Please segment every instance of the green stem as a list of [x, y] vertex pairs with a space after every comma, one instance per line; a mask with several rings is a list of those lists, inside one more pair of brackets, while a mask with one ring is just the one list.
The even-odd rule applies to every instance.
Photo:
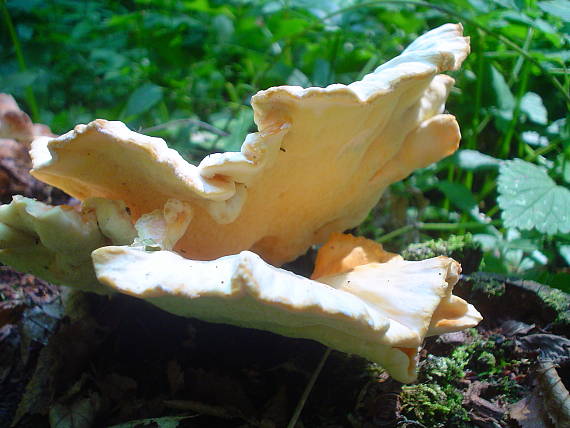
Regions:
[[536, 150], [533, 150], [525, 160], [528, 162], [532, 162], [536, 160], [539, 156], [546, 154], [552, 151], [553, 150], [558, 148], [561, 141], [561, 140], [556, 139], [558, 140], [556, 140], [550, 144], [544, 147], [542, 147]]
[[[456, 168], [455, 164], [450, 164], [448, 168], [447, 181], [452, 182], [454, 181], [454, 177], [456, 169]], [[451, 202], [447, 196], [445, 196], [444, 199], [442, 207], [447, 211], [449, 211], [451, 206]]]
[[494, 205], [487, 213], [488, 218], [489, 217], [493, 217], [499, 210], [500, 209], [498, 205]]
[[[510, 151], [511, 142], [515, 132], [520, 112], [521, 100], [528, 87], [528, 80], [530, 67], [523, 57], [519, 57], [514, 67], [509, 80], [509, 84], [513, 84], [517, 80], [522, 68], [522, 73], [516, 96], [515, 107], [513, 111], [513, 116], [510, 122], [509, 127], [500, 145], [501, 149], [500, 157], [504, 158], [509, 155]], [[533, 33], [533, 29], [529, 27], [523, 48], [527, 50], [532, 39]], [[522, 158], [522, 153], [520, 150], [524, 145], [519, 145], [519, 150], [518, 156]]]
[[478, 229], [487, 227], [493, 225], [499, 225], [502, 223], [499, 221], [492, 221], [488, 223], [471, 222], [459, 223], [418, 223], [417, 227], [421, 230], [446, 231], [454, 231], [460, 229]]
[[[524, 57], [519, 56], [512, 71], [509, 81], [511, 85], [518, 80], [518, 76], [523, 66], [525, 61]], [[524, 51], [528, 51], [534, 32], [533, 28], [529, 26], [523, 47]]]
[[[358, 4], [334, 11], [324, 17], [322, 21], [329, 19], [337, 15], [345, 13], [349, 11], [361, 8], [365, 8], [378, 5], [382, 3], [401, 4], [409, 4], [433, 9], [441, 12], [447, 15], [457, 18], [463, 22], [467, 23], [472, 26], [497, 39], [524, 57], [541, 71], [561, 93], [568, 103], [570, 103], [570, 93], [565, 89], [564, 85], [549, 72], [537, 59], [532, 56], [523, 48], [519, 47], [517, 43], [491, 29], [486, 28], [483, 24], [481, 24], [475, 19], [469, 18], [455, 11], [443, 6], [431, 4], [427, 2], [411, 0], [377, 0]], [[305, 31], [310, 31], [310, 25]]]
[[[1, 0], [1, 4], [4, 21], [9, 33], [16, 55], [20, 71], [24, 72], [28, 71], [25, 61], [22, 49], [14, 26], [5, 0]], [[33, 121], [35, 122], [39, 122], [39, 111], [33, 89], [31, 85], [25, 87], [25, 97], [29, 107]]]
[[[306, 26], [304, 30], [292, 36], [285, 41], [285, 45], [280, 56], [281, 58], [288, 47], [295, 40], [302, 37], [308, 33], [323, 25], [324, 21], [353, 10], [377, 6], [383, 3], [388, 4], [407, 4], [424, 7], [437, 10], [447, 15], [458, 19], [478, 29], [487, 35], [494, 37], [539, 68], [541, 72], [545, 75], [563, 96], [570, 106], [570, 93], [558, 79], [536, 59], [523, 48], [519, 47], [517, 43], [491, 29], [486, 28], [483, 24], [479, 24], [475, 19], [468, 18], [457, 12], [440, 5], [434, 5], [424, 1], [408, 0], [376, 0], [342, 8], [330, 13]], [[252, 82], [253, 87], [257, 87], [257, 83], [264, 77], [269, 68], [269, 62], [268, 65], [262, 68], [254, 78]], [[481, 125], [480, 129], [485, 127]]]
[[399, 236], [408, 232], [409, 231], [414, 229], [416, 227], [413, 225], [408, 225], [401, 227], [390, 232], [384, 235], [377, 239], [376, 238], [376, 242], [381, 243], [387, 242], [388, 241]]
[[512, 138], [514, 135], [518, 121], [518, 117], [520, 112], [521, 100], [528, 86], [529, 66], [526, 62], [523, 67], [522, 75], [520, 83], [518, 88], [517, 95], [515, 103], [515, 107], [513, 111], [513, 116], [509, 124], [509, 127], [503, 139], [501, 144], [501, 148], [500, 157], [505, 158], [509, 155]]
[[302, 411], [306, 401], [309, 395], [312, 390], [315, 383], [331, 352], [331, 348], [327, 348], [313, 373], [303, 393], [287, 426], [287, 428], [294, 428], [296, 425], [300, 415]]
[[480, 193], [480, 200], [484, 200], [496, 187], [496, 181], [492, 180], [486, 181]]
[[420, 222], [413, 224], [403, 226], [388, 233], [375, 240], [377, 243], [383, 243], [402, 235], [414, 229], [422, 230], [443, 231], [455, 231], [464, 229], [469, 230], [479, 229], [494, 225], [501, 225], [500, 221], [496, 220], [488, 223], [471, 222], [455, 223], [426, 223]]
[[[475, 149], [477, 145], [478, 132], [476, 132], [480, 123], [480, 114], [483, 88], [484, 58], [483, 53], [484, 35], [480, 34], [477, 40], [477, 76], [475, 98], [475, 105], [473, 119], [469, 136], [467, 142], [467, 149]], [[473, 171], [468, 171], [465, 178], [465, 184], [468, 189], [472, 190], [474, 176]]]
[[483, 52], [484, 36], [480, 35], [477, 40], [477, 76], [475, 98], [475, 103], [474, 114], [472, 124], [472, 130], [467, 143], [467, 149], [476, 149], [476, 142], [478, 133], [473, 132], [479, 128], [480, 121], [481, 99], [482, 101], [484, 67]]

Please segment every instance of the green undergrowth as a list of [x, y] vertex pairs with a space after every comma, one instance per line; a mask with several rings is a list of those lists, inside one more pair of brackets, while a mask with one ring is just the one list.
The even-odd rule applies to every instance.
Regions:
[[548, 292], [542, 291], [542, 290], [538, 292], [539, 295], [544, 302], [555, 311], [556, 315], [555, 322], [563, 324], [570, 325], [570, 296], [567, 294], [556, 289], [552, 289]]
[[470, 406], [468, 388], [474, 382], [482, 383], [483, 399], [486, 391], [493, 395], [498, 404], [513, 403], [521, 398], [525, 390], [515, 379], [518, 373], [529, 364], [527, 360], [514, 358], [514, 343], [499, 335], [482, 336], [474, 329], [470, 329], [465, 344], [455, 347], [449, 356], [430, 355], [421, 363], [418, 384], [403, 386], [401, 396], [402, 412], [408, 418], [429, 427], [471, 427], [469, 412]]
[[468, 251], [474, 250], [478, 250], [480, 247], [479, 243], [474, 241], [471, 234], [469, 233], [462, 235], [451, 235], [446, 239], [436, 239], [427, 241], [420, 243], [411, 244], [402, 252], [402, 256], [407, 260], [422, 260], [428, 258], [439, 256], [446, 256], [451, 257], [455, 256], [459, 258]]
[[499, 297], [503, 295], [506, 290], [505, 282], [498, 279], [490, 278], [481, 278], [475, 277], [470, 279], [472, 286], [472, 290], [476, 292], [481, 292], [488, 297]]
[[412, 174], [409, 178], [392, 186], [382, 199], [382, 205], [360, 229], [363, 234], [386, 244], [390, 250], [401, 250], [409, 244], [471, 232], [483, 251], [482, 270], [534, 279], [566, 291], [570, 290], [570, 189], [570, 70], [570, 18], [566, 0], [460, 0], [427, 2], [414, 0], [292, 0], [288, 1], [148, 0], [81, 0], [1, 0], [0, 11], [0, 89], [12, 93], [34, 120], [49, 125], [58, 135], [96, 118], [122, 120], [132, 129], [163, 138], [187, 159], [196, 162], [210, 152], [238, 150], [247, 133], [256, 129], [250, 106], [251, 97], [258, 91], [276, 85], [324, 86], [355, 81], [396, 55], [422, 33], [445, 23], [459, 21], [470, 38], [471, 52], [459, 70], [450, 72], [456, 83], [445, 108], [457, 118], [463, 138], [456, 154]]

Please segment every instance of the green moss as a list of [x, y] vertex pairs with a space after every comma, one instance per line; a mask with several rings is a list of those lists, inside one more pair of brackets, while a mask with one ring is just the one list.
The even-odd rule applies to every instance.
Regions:
[[403, 386], [401, 397], [402, 411], [404, 415], [428, 427], [464, 427], [471, 426], [468, 410], [462, 404], [467, 384], [463, 382], [466, 372], [470, 372], [470, 379], [475, 374], [478, 380], [487, 382], [497, 398], [504, 402], [514, 402], [521, 398], [521, 387], [504, 373], [508, 371], [517, 371], [518, 367], [529, 363], [510, 358], [515, 344], [498, 335], [483, 337], [479, 335], [475, 329], [470, 329], [471, 342], [455, 348], [450, 356], [439, 356], [429, 355], [421, 364], [418, 385]]
[[491, 353], [487, 351], [483, 351], [477, 358], [477, 364], [486, 368], [486, 371], [492, 370], [496, 365], [496, 360], [495, 356]]
[[447, 426], [462, 427], [469, 419], [467, 410], [462, 407], [463, 394], [459, 387], [459, 381], [465, 376], [464, 367], [466, 363], [461, 359], [429, 355], [423, 362], [419, 376], [420, 384], [403, 387], [401, 397], [402, 411], [408, 416], [429, 427], [443, 427]]
[[507, 403], [513, 403], [517, 402], [520, 398], [522, 394], [522, 388], [516, 381], [505, 376], [502, 376], [495, 385], [495, 388], [498, 398]]
[[480, 248], [479, 243], [473, 240], [472, 235], [468, 233], [464, 235], [451, 235], [446, 239], [438, 239], [409, 245], [403, 252], [402, 255], [406, 260], [420, 260], [440, 256], [445, 256], [452, 257], [458, 253], [463, 253], [467, 250]]
[[433, 356], [434, 355], [429, 355], [424, 362], [420, 379], [431, 382], [436, 381], [453, 382], [459, 380], [465, 376], [464, 370], [465, 364], [462, 360], [454, 358]]
[[495, 279], [489, 278], [485, 278], [471, 277], [472, 289], [474, 291], [483, 293], [487, 296], [492, 297], [498, 297], [502, 296], [505, 292], [506, 288], [504, 282]]
[[383, 367], [378, 364], [369, 362], [366, 366], [365, 370], [366, 372], [366, 377], [373, 379], [377, 379], [386, 371]]
[[539, 297], [550, 307], [556, 312], [556, 322], [566, 324], [570, 324], [570, 299], [567, 294], [557, 289], [551, 289], [547, 291], [545, 290], [540, 290], [538, 293]]
[[468, 233], [464, 235], [451, 235], [446, 239], [438, 239], [409, 245], [401, 254], [407, 260], [423, 260], [429, 258], [440, 256], [445, 256], [450, 257], [461, 262], [464, 273], [468, 273], [476, 271], [481, 263], [482, 253], [479, 243], [473, 240], [472, 235]]
[[457, 427], [468, 426], [466, 422], [470, 420], [467, 411], [462, 407], [463, 395], [458, 389], [451, 385], [442, 386], [436, 383], [407, 386], [402, 387], [401, 399], [402, 411], [408, 414], [416, 420], [427, 426], [436, 428], [440, 427], [451, 426]]

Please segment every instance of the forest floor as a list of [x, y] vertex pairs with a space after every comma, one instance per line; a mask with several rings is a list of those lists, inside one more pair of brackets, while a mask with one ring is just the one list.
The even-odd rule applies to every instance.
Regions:
[[[98, 296], [63, 289], [0, 265], [0, 426], [25, 427], [258, 427], [286, 427], [320, 361], [325, 363], [298, 419], [296, 427], [517, 427], [552, 427], [567, 424], [569, 401], [566, 391], [570, 377], [570, 296], [539, 284], [480, 273], [464, 275], [455, 292], [475, 305], [485, 318], [476, 329], [429, 338], [421, 351], [419, 381], [407, 386], [392, 380], [382, 368], [361, 358], [334, 351], [330, 353], [316, 342], [279, 336], [271, 333], [172, 316], [142, 301], [124, 295]], [[65, 202], [66, 197], [32, 180], [24, 188], [20, 179], [17, 190], [7, 187], [2, 199], [9, 199], [11, 190], [51, 202]], [[302, 271], [311, 258], [305, 256], [291, 267]], [[16, 184], [15, 174], [5, 164], [3, 168]], [[465, 255], [464, 266], [471, 264], [472, 256]]]
[[[0, 267], [0, 397], [0, 426], [29, 427], [108, 427], [285, 427], [309, 380], [327, 348], [313, 341], [287, 338], [270, 333], [172, 316], [142, 301], [126, 296], [103, 297], [60, 289], [29, 275], [18, 274], [6, 267]], [[486, 319], [475, 329], [428, 338], [421, 353], [419, 382], [409, 386], [393, 381], [382, 368], [363, 359], [333, 351], [328, 358], [307, 401], [297, 427], [365, 427], [388, 426], [417, 427], [504, 427], [552, 427], [560, 425], [565, 398], [547, 385], [556, 381], [556, 366], [562, 383], [567, 386], [570, 375], [568, 320], [568, 296], [535, 283], [508, 280], [477, 274], [464, 278], [455, 290], [474, 303]]]

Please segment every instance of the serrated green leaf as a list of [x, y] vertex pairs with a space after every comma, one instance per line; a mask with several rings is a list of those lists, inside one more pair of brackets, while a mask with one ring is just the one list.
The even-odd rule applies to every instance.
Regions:
[[570, 3], [566, 0], [555, 0], [551, 1], [543, 1], [538, 3], [538, 7], [548, 14], [556, 16], [566, 22], [570, 22]]
[[134, 91], [129, 98], [123, 114], [124, 118], [131, 118], [147, 111], [160, 101], [163, 96], [163, 92], [162, 87], [149, 83], [143, 85]]
[[495, 97], [495, 104], [501, 112], [507, 113], [507, 112], [512, 114], [515, 106], [515, 99], [503, 75], [494, 67], [490, 65], [491, 75], [491, 83]]
[[535, 270], [531, 270], [523, 275], [524, 279], [535, 281], [563, 291], [567, 293], [570, 292], [570, 274], [566, 273], [553, 273]]
[[215, 17], [212, 22], [217, 36], [218, 43], [226, 43], [230, 40], [233, 35], [235, 31], [234, 24], [232, 20], [226, 15], [220, 14]]
[[493, 170], [497, 169], [500, 163], [500, 160], [475, 150], [466, 149], [460, 150], [454, 155], [453, 159], [460, 168], [470, 171], [483, 170]]
[[22, 72], [9, 73], [0, 75], [0, 86], [3, 92], [9, 92], [13, 93], [18, 92], [27, 86], [31, 85], [35, 82], [39, 75], [35, 72], [29, 71], [20, 71]]
[[239, 151], [240, 148], [251, 128], [254, 122], [253, 113], [251, 109], [243, 107], [236, 113], [238, 114], [225, 112], [217, 115], [217, 118], [213, 120], [213, 125], [223, 128], [228, 132], [228, 136], [222, 137], [215, 141], [215, 147], [212, 147], [212, 150], [234, 151]]
[[534, 131], [525, 131], [520, 134], [521, 139], [526, 143], [532, 146], [539, 147], [543, 147], [547, 146], [549, 142], [548, 138], [541, 136], [538, 132]]
[[520, 107], [523, 112], [527, 114], [530, 120], [536, 123], [544, 125], [548, 123], [547, 111], [544, 105], [541, 97], [537, 94], [533, 92], [527, 92], [522, 98]]
[[293, 86], [300, 86], [305, 88], [311, 86], [311, 83], [307, 76], [300, 70], [298, 69], [294, 69], [292, 73], [290, 75], [287, 81], [287, 84]]
[[558, 250], [559, 254], [563, 257], [569, 267], [570, 265], [570, 245], [558, 245]]
[[561, 232], [565, 233], [570, 231], [570, 190], [557, 184], [551, 179], [543, 168], [519, 159], [503, 162], [500, 168], [498, 180], [498, 189], [499, 193], [498, 202], [502, 210], [502, 217], [506, 226], [521, 229], [530, 229], [534, 228], [543, 233], [552, 234]]
[[97, 411], [101, 404], [101, 400], [98, 394], [94, 393], [87, 397], [74, 401], [68, 404], [56, 403], [51, 407], [49, 414], [50, 427], [55, 428], [87, 428], [92, 426], [96, 416]]
[[312, 83], [316, 86], [321, 86], [323, 87], [330, 83], [329, 79], [331, 75], [331, 68], [329, 62], [319, 58], [316, 60], [313, 72], [312, 79]]
[[477, 201], [469, 189], [465, 185], [458, 183], [446, 181], [440, 181], [436, 187], [445, 194], [448, 199], [458, 208], [465, 212], [473, 214], [477, 213]]

